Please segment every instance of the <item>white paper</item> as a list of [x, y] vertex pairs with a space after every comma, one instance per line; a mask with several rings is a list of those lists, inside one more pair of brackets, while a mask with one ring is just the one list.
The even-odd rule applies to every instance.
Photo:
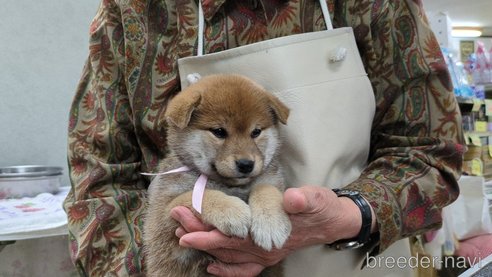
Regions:
[[32, 198], [8, 199], [0, 200], [0, 239], [4, 240], [11, 239], [18, 239], [38, 237], [43, 236], [58, 235], [62, 233], [66, 233], [67, 216], [62, 207], [62, 204], [69, 190], [69, 187], [61, 187], [60, 191], [55, 195], [48, 193], [42, 193]]

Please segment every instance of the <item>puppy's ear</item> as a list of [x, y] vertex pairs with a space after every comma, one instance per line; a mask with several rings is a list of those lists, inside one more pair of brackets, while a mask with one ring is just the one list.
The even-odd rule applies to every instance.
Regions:
[[192, 114], [196, 107], [200, 104], [201, 98], [201, 94], [199, 91], [192, 89], [194, 90], [185, 90], [180, 93], [173, 98], [170, 102], [167, 108], [165, 115], [168, 124], [172, 124], [176, 126], [181, 129], [185, 128], [189, 124]]
[[274, 114], [281, 123], [285, 125], [287, 124], [287, 120], [290, 112], [288, 107], [283, 104], [276, 96], [269, 94], [270, 107], [272, 110]]

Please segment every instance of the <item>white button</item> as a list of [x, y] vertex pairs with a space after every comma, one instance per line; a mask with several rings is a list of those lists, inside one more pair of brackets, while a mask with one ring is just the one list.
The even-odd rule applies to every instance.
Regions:
[[192, 74], [188, 74], [186, 77], [187, 80], [190, 85], [195, 83], [199, 80], [201, 79], [201, 75], [198, 73], [190, 73]]
[[329, 58], [329, 62], [332, 63], [339, 62], [345, 59], [345, 58], [347, 54], [347, 49], [343, 47], [338, 47], [337, 49], [333, 50]]

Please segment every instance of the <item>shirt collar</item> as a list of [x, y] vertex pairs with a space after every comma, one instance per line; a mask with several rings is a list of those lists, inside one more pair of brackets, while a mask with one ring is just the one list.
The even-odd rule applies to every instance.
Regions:
[[213, 17], [224, 3], [227, 0], [202, 0], [202, 5], [204, 16], [207, 21], [211, 20]]

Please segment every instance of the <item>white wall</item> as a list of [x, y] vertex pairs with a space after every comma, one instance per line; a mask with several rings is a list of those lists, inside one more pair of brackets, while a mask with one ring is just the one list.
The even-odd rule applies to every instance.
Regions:
[[62, 166], [64, 170], [63, 183], [69, 185], [66, 154], [67, 142], [67, 124], [69, 109], [88, 51], [88, 32], [90, 23], [96, 12], [100, 0], [0, 0], [0, 166], [32, 164]]

